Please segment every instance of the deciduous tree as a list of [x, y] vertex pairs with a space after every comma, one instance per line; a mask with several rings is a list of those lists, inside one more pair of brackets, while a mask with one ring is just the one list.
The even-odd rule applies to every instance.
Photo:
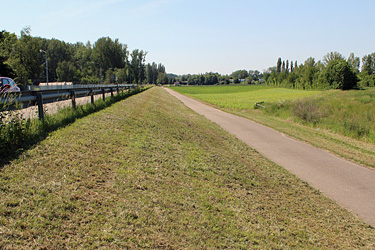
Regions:
[[336, 59], [334, 60], [330, 60], [326, 68], [322, 73], [322, 82], [329, 88], [347, 90], [352, 89], [357, 86], [358, 79], [355, 73], [352, 68], [346, 60], [340, 59]]

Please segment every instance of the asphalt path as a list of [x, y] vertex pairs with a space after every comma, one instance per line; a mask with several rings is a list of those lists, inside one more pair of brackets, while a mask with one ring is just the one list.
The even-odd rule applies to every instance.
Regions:
[[375, 226], [375, 170], [355, 164], [351, 162], [336, 156], [324, 150], [316, 148], [308, 144], [291, 138], [270, 128], [241, 117], [233, 115], [211, 107], [191, 98], [185, 96], [167, 88], [164, 89], [183, 102], [187, 107], [211, 120], [247, 144], [272, 161], [286, 169], [308, 183], [339, 204], [347, 209], [370, 225]]

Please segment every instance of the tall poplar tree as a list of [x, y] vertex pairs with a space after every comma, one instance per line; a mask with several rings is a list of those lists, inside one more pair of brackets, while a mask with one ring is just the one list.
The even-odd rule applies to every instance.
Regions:
[[277, 73], [281, 73], [282, 62], [281, 58], [278, 58], [276, 67], [276, 71]]

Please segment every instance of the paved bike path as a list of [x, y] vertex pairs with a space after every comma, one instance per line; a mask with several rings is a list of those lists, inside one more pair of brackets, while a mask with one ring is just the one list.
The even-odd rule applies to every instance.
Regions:
[[187, 107], [211, 120], [247, 144], [272, 161], [283, 167], [311, 185], [371, 225], [375, 227], [375, 170], [364, 167], [338, 157], [326, 151], [288, 137], [270, 128], [241, 117], [233, 115], [211, 107], [191, 98], [185, 96], [167, 88], [164, 89], [183, 102]]

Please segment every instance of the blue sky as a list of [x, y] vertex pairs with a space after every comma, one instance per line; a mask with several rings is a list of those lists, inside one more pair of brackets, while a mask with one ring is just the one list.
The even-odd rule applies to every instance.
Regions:
[[337, 50], [347, 58], [352, 52], [361, 58], [365, 55], [375, 52], [375, 34], [374, 30], [375, 20], [375, 0], [317, 0], [313, 1], [291, 0], [257, 0], [98, 0], [64, 0], [60, 1], [46, 0], [0, 0], [1, 9], [8, 14], [0, 23], [0, 30], [6, 30], [19, 35], [23, 27], [30, 26], [32, 36], [57, 39], [72, 43], [89, 41], [93, 43], [99, 38], [108, 36], [113, 39], [117, 38], [132, 50], [137, 48], [148, 51], [147, 62], [155, 62], [164, 64], [168, 72], [177, 74], [192, 73], [217, 72], [227, 74], [239, 69], [255, 69], [261, 71], [275, 65], [279, 56], [284, 60], [303, 62], [310, 56], [320, 61], [326, 53]]

